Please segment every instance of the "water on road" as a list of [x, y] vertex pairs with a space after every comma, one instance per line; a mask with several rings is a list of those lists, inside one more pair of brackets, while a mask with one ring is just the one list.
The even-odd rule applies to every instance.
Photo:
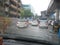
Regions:
[[21, 35], [26, 37], [38, 39], [45, 40], [58, 43], [58, 40], [57, 35], [52, 33], [52, 26], [48, 26], [50, 27], [48, 29], [44, 28], [45, 29], [41, 28], [37, 27], [39, 26], [34, 26], [30, 25], [26, 28], [19, 28], [16, 26], [16, 22], [19, 20], [15, 21], [13, 21], [12, 25], [9, 27], [8, 28], [6, 31], [7, 33], [14, 34], [19, 34], [21, 37]]

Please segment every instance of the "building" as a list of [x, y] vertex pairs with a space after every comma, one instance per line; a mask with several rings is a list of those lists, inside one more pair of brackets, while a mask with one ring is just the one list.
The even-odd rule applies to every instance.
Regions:
[[47, 11], [45, 10], [46, 11], [41, 11], [41, 18], [47, 18], [48, 16], [47, 15]]
[[20, 17], [20, 10], [22, 5], [21, 0], [3, 0], [2, 3], [3, 1], [4, 11], [3, 12], [5, 16], [12, 17]]
[[51, 16], [52, 15], [53, 15], [55, 16], [55, 20], [58, 21], [60, 20], [60, 0], [51, 0], [51, 1], [48, 7], [47, 11], [47, 15]]
[[25, 4], [22, 5], [24, 9], [31, 10], [31, 6], [29, 5], [23, 5]]

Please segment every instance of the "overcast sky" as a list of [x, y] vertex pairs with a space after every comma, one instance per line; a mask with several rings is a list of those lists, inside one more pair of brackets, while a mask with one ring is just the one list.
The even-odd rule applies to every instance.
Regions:
[[35, 11], [35, 13], [38, 13], [36, 14], [41, 15], [41, 11], [43, 11], [47, 9], [49, 4], [51, 0], [21, 0], [23, 4], [28, 4], [32, 5], [32, 6]]

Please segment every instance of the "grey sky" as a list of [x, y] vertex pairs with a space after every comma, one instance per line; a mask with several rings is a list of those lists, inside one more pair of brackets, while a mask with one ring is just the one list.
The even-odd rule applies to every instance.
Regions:
[[39, 12], [43, 11], [47, 9], [49, 4], [51, 0], [21, 0], [23, 4], [28, 4], [32, 5], [34, 10], [35, 10], [35, 14], [36, 12], [39, 16], [41, 13]]

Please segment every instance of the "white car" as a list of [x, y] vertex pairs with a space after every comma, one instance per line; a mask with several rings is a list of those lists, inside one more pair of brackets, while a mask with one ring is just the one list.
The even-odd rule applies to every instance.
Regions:
[[32, 21], [31, 24], [33, 26], [38, 26], [38, 22], [36, 21]]
[[39, 28], [48, 28], [48, 24], [47, 20], [40, 20]]
[[27, 22], [17, 22], [17, 27], [24, 28], [22, 27], [27, 27], [28, 26]]

